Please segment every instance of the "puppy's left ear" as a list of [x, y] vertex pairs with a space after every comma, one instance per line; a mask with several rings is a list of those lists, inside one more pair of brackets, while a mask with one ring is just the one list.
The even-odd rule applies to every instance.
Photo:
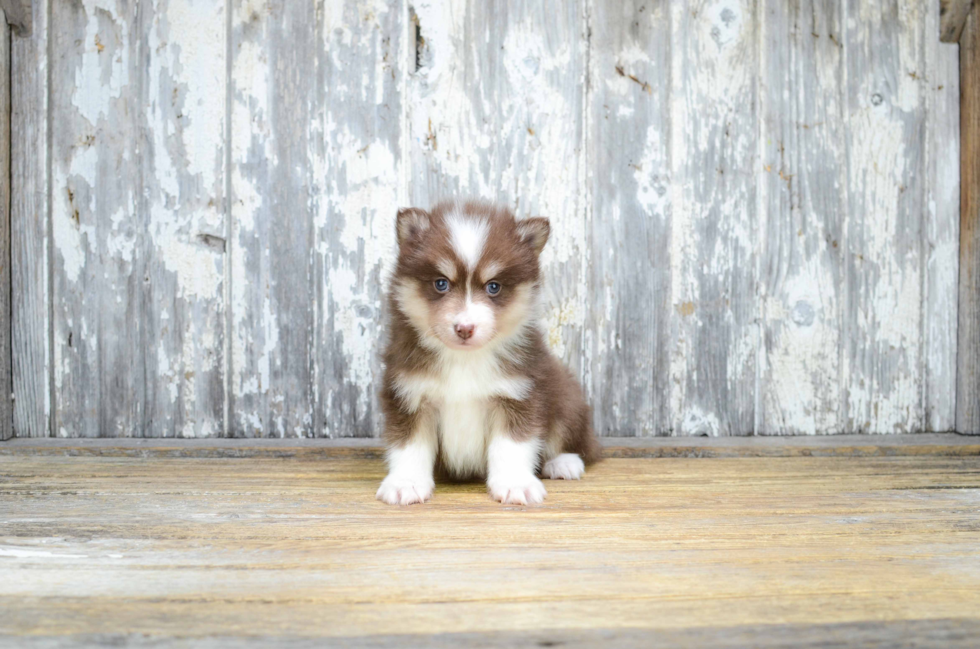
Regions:
[[550, 227], [549, 220], [544, 217], [531, 217], [517, 222], [517, 230], [522, 242], [532, 247], [536, 255], [540, 255], [549, 237], [550, 231]]
[[409, 243], [419, 239], [424, 232], [429, 229], [431, 222], [430, 215], [424, 210], [417, 208], [403, 208], [398, 210], [396, 226], [397, 238], [399, 246], [402, 247]]

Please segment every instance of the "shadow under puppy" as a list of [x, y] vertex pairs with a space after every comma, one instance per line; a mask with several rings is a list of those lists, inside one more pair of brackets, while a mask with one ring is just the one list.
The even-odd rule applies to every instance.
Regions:
[[579, 479], [586, 464], [600, 459], [600, 446], [592, 431], [590, 409], [576, 380], [548, 350], [539, 326], [540, 256], [551, 230], [547, 218], [516, 219], [510, 211], [483, 202], [443, 202], [430, 210], [400, 209], [397, 219], [398, 260], [389, 296], [391, 323], [382, 396], [389, 472], [377, 492], [378, 499], [390, 504], [422, 503], [432, 497], [436, 462], [445, 473], [458, 478], [485, 477], [490, 495], [499, 502], [522, 505], [540, 503], [547, 493], [536, 472], [551, 479]]

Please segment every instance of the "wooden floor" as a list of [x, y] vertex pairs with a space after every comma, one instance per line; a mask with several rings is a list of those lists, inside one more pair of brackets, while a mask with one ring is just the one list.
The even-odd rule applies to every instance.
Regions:
[[330, 646], [643, 646], [977, 647], [980, 642], [980, 455], [957, 453], [876, 457], [613, 458], [596, 465], [581, 482], [545, 482], [550, 495], [540, 508], [504, 507], [491, 502], [481, 484], [440, 484], [432, 501], [424, 506], [390, 507], [373, 500], [383, 464], [369, 453], [236, 457], [170, 457], [165, 453], [77, 453], [0, 445], [0, 647], [60, 647], [115, 643], [120, 646]]

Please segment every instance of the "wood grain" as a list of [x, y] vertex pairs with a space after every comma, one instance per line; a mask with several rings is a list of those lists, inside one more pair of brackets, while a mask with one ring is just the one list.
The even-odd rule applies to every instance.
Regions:
[[229, 434], [249, 436], [305, 436], [313, 430], [314, 400], [314, 321], [317, 306], [314, 284], [315, 233], [313, 219], [313, 201], [325, 198], [312, 189], [325, 179], [314, 175], [314, 137], [325, 125], [315, 123], [321, 86], [317, 83], [318, 11], [312, 3], [274, 1], [234, 5], [232, 20], [231, 193], [231, 378]]
[[5, 525], [0, 551], [5, 576], [0, 585], [0, 633], [14, 641], [28, 634], [64, 643], [98, 634], [136, 634], [159, 643], [264, 637], [266, 641], [445, 633], [538, 633], [545, 629], [706, 633], [763, 625], [851, 625], [852, 637], [930, 622], [934, 632], [965, 630], [951, 620], [976, 621], [980, 603], [979, 534], [975, 512], [980, 494], [980, 457], [607, 460], [593, 467], [581, 482], [548, 482], [549, 496], [541, 508], [504, 508], [490, 501], [481, 483], [440, 484], [428, 505], [392, 509], [373, 500], [384, 467], [378, 460], [191, 459], [0, 456]]
[[604, 435], [718, 435], [944, 431], [956, 428], [956, 379], [970, 380], [976, 355], [957, 341], [956, 302], [966, 304], [958, 334], [970, 341], [972, 291], [959, 288], [956, 46], [939, 46], [940, 8], [933, 0], [903, 0], [895, 4], [734, 0], [611, 4], [589, 0], [541, 4], [382, 0], [295, 5], [273, 0], [230, 6], [217, 2], [91, 2], [34, 4], [34, 36], [13, 38], [11, 248], [14, 417], [18, 435], [115, 436], [374, 436], [381, 429], [376, 396], [386, 317], [383, 297], [393, 261], [394, 209], [466, 194], [499, 200], [521, 215], [548, 215], [554, 230], [544, 254], [543, 320], [548, 342], [581, 379], [595, 407], [595, 426]]
[[683, 3], [671, 3], [671, 205], [671, 296], [673, 313], [670, 364], [671, 432], [686, 435], [746, 435], [755, 431], [759, 333], [757, 292], [759, 247], [756, 240], [761, 219], [757, 182], [759, 145], [757, 76], [758, 60], [758, 16], [753, 3], [748, 0], [713, 4], [701, 3], [693, 11]]
[[10, 207], [11, 203], [10, 186], [10, 146], [11, 142], [10, 119], [10, 30], [5, 19], [4, 10], [0, 8], [0, 442], [13, 437], [13, 410], [11, 374], [11, 319], [10, 228]]
[[11, 281], [16, 290], [12, 290], [12, 364], [14, 403], [14, 432], [19, 437], [47, 437], [50, 433], [51, 401], [53, 386], [50, 363], [51, 310], [49, 275], [50, 236], [49, 221], [49, 198], [48, 95], [48, 2], [33, 2], [33, 31], [29, 37], [19, 37], [11, 39], [11, 160], [16, 161], [11, 167]]
[[[11, 27], [16, 33], [22, 36], [30, 35], [32, 28], [32, 0], [0, 0], [0, 12], [2, 12], [5, 23]], [[9, 40], [10, 28], [5, 32]]]
[[846, 197], [839, 190], [845, 177], [845, 121], [842, 109], [843, 22], [840, 3], [831, 1], [787, 3], [776, 0], [766, 3], [761, 14], [764, 58], [760, 100], [763, 149], [761, 187], [765, 207], [760, 246], [764, 255], [761, 268], [763, 339], [765, 367], [761, 367], [759, 433], [809, 434], [841, 428], [840, 405], [841, 306], [839, 288], [842, 278], [841, 235]]
[[924, 183], [925, 65], [923, 43], [927, 8], [923, 3], [899, 2], [895, 12], [882, 5], [868, 5], [848, 19], [844, 45], [847, 178], [844, 185], [847, 202], [841, 245], [844, 265], [841, 288], [843, 345], [841, 375], [843, 403], [842, 424], [847, 431], [886, 433], [923, 430], [925, 422], [922, 407], [922, 311], [923, 262], [922, 217]]
[[962, 433], [980, 434], [980, 76], [980, 10], [970, 13], [960, 44], [960, 84], [961, 180], [959, 270], [959, 315], [957, 381], [956, 429]]
[[950, 43], [954, 43], [959, 41], [969, 15], [974, 4], [974, 0], [940, 0], [940, 41]]
[[670, 15], [666, 3], [625, 2], [613, 3], [597, 2], [590, 13], [588, 154], [590, 173], [590, 285], [586, 343], [588, 388], [594, 404], [596, 428], [602, 435], [650, 436], [671, 428], [669, 374], [671, 329], [670, 182], [670, 75]]
[[383, 369], [380, 348], [387, 334], [385, 287], [394, 262], [396, 209], [408, 204], [406, 193], [406, 108], [403, 99], [409, 69], [414, 70], [415, 60], [406, 47], [406, 6], [400, 1], [365, 3], [347, 1], [325, 7], [318, 36], [317, 101], [313, 188], [314, 223], [316, 240], [315, 385], [315, 434], [330, 437], [379, 436], [382, 425], [377, 398]]
[[[145, 62], [139, 111], [144, 122], [141, 152], [139, 246], [136, 253], [143, 261], [138, 322], [143, 338], [133, 353], [134, 363], [144, 364], [144, 410], [133, 424], [134, 435], [161, 437], [207, 437], [223, 435], [226, 379], [225, 356], [226, 302], [225, 285], [227, 160], [226, 155], [226, 92], [228, 52], [226, 3], [217, 2], [189, 3], [183, 0], [165, 0], [149, 5], [139, 3], [141, 60]], [[127, 388], [118, 381], [107, 394], [113, 399]]]
[[939, 432], [956, 430], [956, 401], [959, 251], [960, 178], [960, 126], [959, 55], [956, 45], [939, 45], [934, 48], [926, 47], [927, 69], [931, 70], [929, 81], [925, 84], [926, 104], [928, 114], [924, 164], [927, 175], [922, 216], [925, 259], [923, 297], [923, 341], [925, 430]]

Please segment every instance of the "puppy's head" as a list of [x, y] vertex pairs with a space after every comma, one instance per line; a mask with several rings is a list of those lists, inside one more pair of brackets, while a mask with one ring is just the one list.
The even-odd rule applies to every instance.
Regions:
[[549, 220], [540, 217], [518, 220], [507, 210], [481, 203], [441, 203], [429, 211], [413, 208], [399, 210], [396, 224], [399, 253], [393, 288], [397, 308], [415, 329], [426, 347], [473, 350], [512, 338], [534, 316], [540, 270], [539, 256], [549, 236]]

